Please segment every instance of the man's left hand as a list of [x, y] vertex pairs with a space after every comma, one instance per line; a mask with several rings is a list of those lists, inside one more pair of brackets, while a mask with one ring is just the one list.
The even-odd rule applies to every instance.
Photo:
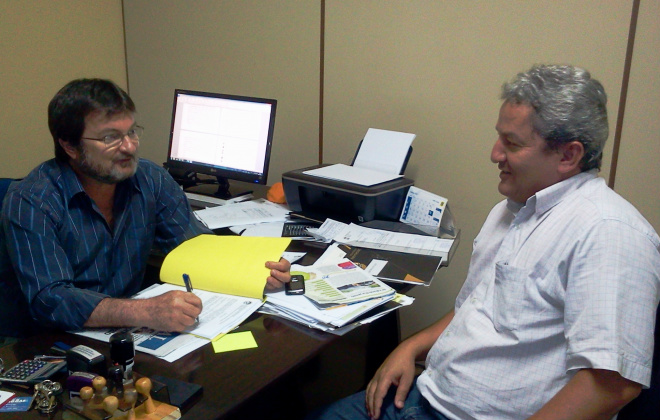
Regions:
[[266, 290], [275, 290], [283, 287], [285, 283], [289, 282], [291, 277], [289, 272], [291, 266], [290, 262], [285, 259], [281, 258], [279, 262], [274, 262], [272, 261], [266, 262], [266, 268], [270, 268], [270, 274], [267, 279]]

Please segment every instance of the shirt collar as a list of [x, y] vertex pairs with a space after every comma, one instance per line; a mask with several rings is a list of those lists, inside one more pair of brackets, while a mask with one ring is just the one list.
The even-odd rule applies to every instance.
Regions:
[[598, 169], [582, 172], [567, 179], [552, 185], [538, 192], [527, 200], [524, 204], [516, 202], [507, 198], [507, 208], [515, 214], [524, 207], [529, 209], [530, 212], [535, 212], [541, 214], [550, 209], [560, 202], [571, 193], [587, 182], [597, 177]]
[[67, 202], [70, 202], [73, 197], [81, 193], [84, 193], [84, 190], [80, 182], [75, 173], [69, 164], [58, 161], [55, 161], [60, 169], [61, 177], [63, 185], [63, 193]]

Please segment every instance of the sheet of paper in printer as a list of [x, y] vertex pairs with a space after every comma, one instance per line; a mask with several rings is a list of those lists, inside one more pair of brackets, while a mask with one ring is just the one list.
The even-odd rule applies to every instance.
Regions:
[[336, 164], [303, 172], [306, 174], [331, 179], [344, 181], [365, 186], [370, 186], [396, 179], [402, 177], [399, 173], [405, 161], [409, 149], [416, 135], [412, 134], [379, 129], [370, 128], [365, 136], [352, 166], [341, 164]]

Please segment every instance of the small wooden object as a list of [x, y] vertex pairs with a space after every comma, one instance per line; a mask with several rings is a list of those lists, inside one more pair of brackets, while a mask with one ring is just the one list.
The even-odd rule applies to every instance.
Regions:
[[150, 392], [152, 387], [152, 383], [150, 379], [146, 377], [142, 377], [135, 382], [135, 389], [146, 398], [145, 403], [136, 408], [136, 420], [173, 420], [182, 418], [180, 411], [177, 407], [151, 399]]
[[87, 386], [80, 388], [80, 397], [83, 401], [83, 410], [90, 408], [90, 404], [94, 395], [94, 391], [92, 387]]
[[94, 390], [94, 395], [90, 404], [95, 407], [102, 407], [103, 401], [107, 394], [107, 382], [105, 378], [101, 376], [97, 376], [92, 379], [92, 386]]
[[152, 387], [152, 383], [150, 379], [146, 377], [142, 377], [135, 382], [135, 389], [146, 398], [146, 400], [143, 405], [144, 407], [144, 412], [147, 414], [155, 413], [156, 409], [155, 403], [150, 394]]
[[130, 388], [125, 391], [124, 396], [124, 402], [130, 405], [130, 408], [127, 413], [126, 420], [136, 420], [135, 407], [137, 401], [138, 393], [134, 388]]
[[83, 387], [80, 391], [80, 396], [84, 404], [82, 410], [78, 413], [88, 419], [93, 420], [173, 420], [181, 418], [180, 410], [176, 407], [162, 402], [156, 401], [151, 397], [152, 383], [149, 378], [143, 377], [133, 383], [134, 387], [130, 385], [124, 390], [123, 398], [119, 399], [116, 395], [102, 395], [107, 394], [106, 381], [103, 377], [93, 378], [92, 387]]
[[110, 395], [105, 398], [103, 402], [103, 408], [109, 415], [114, 416], [115, 412], [117, 409], [119, 405], [119, 401], [117, 397], [112, 395]]

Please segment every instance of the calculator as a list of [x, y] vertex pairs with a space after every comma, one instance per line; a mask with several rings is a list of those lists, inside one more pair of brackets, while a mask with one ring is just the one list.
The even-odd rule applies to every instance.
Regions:
[[25, 360], [19, 363], [0, 375], [0, 382], [4, 383], [27, 384], [33, 384], [41, 382], [49, 378], [56, 373], [66, 365], [65, 359], [44, 360], [34, 359], [32, 360]]

